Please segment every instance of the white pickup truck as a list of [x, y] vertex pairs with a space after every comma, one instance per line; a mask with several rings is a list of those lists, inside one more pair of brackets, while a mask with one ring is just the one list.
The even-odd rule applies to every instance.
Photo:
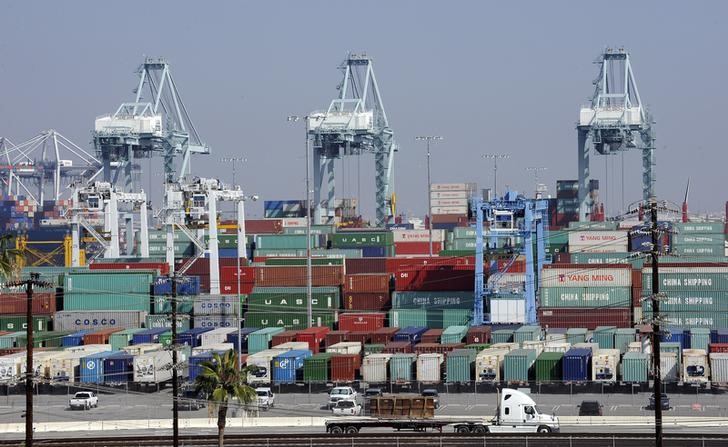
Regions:
[[92, 392], [77, 392], [69, 401], [69, 407], [72, 409], [78, 409], [78, 408], [87, 410], [93, 407], [94, 408], [98, 406], [98, 397]]

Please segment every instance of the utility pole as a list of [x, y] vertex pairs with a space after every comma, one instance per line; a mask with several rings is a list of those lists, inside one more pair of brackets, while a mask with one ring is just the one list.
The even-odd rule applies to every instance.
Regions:
[[658, 257], [659, 251], [658, 236], [657, 203], [653, 197], [650, 201], [651, 217], [651, 256], [652, 268], [651, 277], [652, 329], [652, 342], [653, 352], [652, 356], [653, 366], [653, 385], [655, 408], [655, 435], [656, 447], [663, 447], [662, 418], [662, 392], [660, 358], [660, 317], [659, 272]]
[[484, 154], [480, 156], [485, 159], [492, 159], [494, 162], [494, 176], [493, 197], [497, 199], [497, 177], [498, 163], [498, 159], [506, 159], [510, 158], [510, 154]]
[[430, 150], [430, 141], [440, 141], [444, 139], [442, 136], [416, 136], [415, 140], [422, 140], [426, 141], [427, 179], [428, 209], [426, 214], [430, 216], [428, 228], [429, 230], [429, 256], [432, 257], [433, 255], [432, 224], [432, 211], [431, 198], [432, 190], [430, 164], [431, 153]]
[[176, 346], [177, 340], [177, 277], [175, 273], [170, 274], [171, 286], [171, 316], [172, 346], [172, 366], [173, 416], [173, 447], [179, 447], [179, 414], [178, 401], [179, 397], [178, 374], [177, 363], [178, 359]]
[[30, 273], [30, 279], [22, 281], [10, 282], [5, 285], [11, 287], [20, 287], [24, 286], [26, 291], [26, 338], [27, 342], [26, 351], [26, 381], [25, 385], [26, 399], [26, 409], [25, 416], [26, 420], [25, 435], [25, 447], [32, 447], [33, 443], [33, 380], [34, 376], [33, 359], [33, 308], [32, 304], [33, 300], [33, 287], [52, 287], [53, 285], [47, 282], [39, 281], [39, 273]]

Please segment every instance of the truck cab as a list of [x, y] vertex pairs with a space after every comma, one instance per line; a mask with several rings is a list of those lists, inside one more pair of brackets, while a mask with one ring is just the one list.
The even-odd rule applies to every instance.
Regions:
[[532, 432], [543, 433], [558, 432], [560, 428], [558, 420], [556, 416], [543, 413], [537, 406], [533, 399], [525, 393], [512, 389], [502, 389], [499, 403], [498, 414], [489, 429], [493, 432]]

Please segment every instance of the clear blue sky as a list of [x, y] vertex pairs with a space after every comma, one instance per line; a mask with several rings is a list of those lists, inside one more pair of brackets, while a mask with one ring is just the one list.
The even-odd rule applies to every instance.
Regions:
[[[657, 192], [660, 197], [680, 202], [687, 179], [691, 178], [691, 209], [722, 211], [726, 198], [725, 110], [727, 102], [727, 2], [584, 2], [534, 1], [484, 2], [398, 1], [226, 2], [148, 1], [96, 2], [21, 1], [3, 3], [3, 25], [0, 29], [0, 134], [16, 142], [28, 139], [44, 129], [54, 128], [82, 146], [89, 148], [94, 117], [114, 111], [122, 101], [130, 101], [137, 78], [134, 71], [145, 55], [166, 57], [173, 65], [173, 73], [192, 118], [214, 154], [193, 160], [196, 174], [230, 179], [231, 170], [218, 158], [240, 153], [250, 161], [237, 174], [245, 190], [268, 199], [300, 198], [304, 195], [303, 128], [287, 124], [286, 115], [324, 109], [335, 95], [340, 73], [336, 68], [348, 50], [372, 55], [387, 112], [401, 148], [395, 163], [395, 186], [400, 210], [422, 215], [426, 207], [425, 149], [413, 136], [433, 133], [447, 138], [433, 150], [433, 182], [477, 181], [482, 187], [492, 185], [492, 166], [479, 157], [488, 151], [512, 154], [499, 168], [499, 183], [530, 191], [534, 183], [525, 166], [546, 166], [543, 179], [553, 193], [556, 179], [576, 177], [576, 123], [579, 107], [592, 93], [597, 67], [591, 63], [605, 46], [623, 46], [630, 51], [640, 92], [657, 122]], [[605, 157], [593, 157], [592, 166], [612, 207], [621, 201], [619, 158], [610, 159], [612, 178], [604, 184]], [[625, 156], [626, 202], [641, 198], [640, 155], [636, 151]], [[373, 163], [369, 157], [360, 164], [363, 211], [373, 215]], [[348, 161], [337, 174], [342, 181], [338, 192], [356, 194], [356, 162]]]

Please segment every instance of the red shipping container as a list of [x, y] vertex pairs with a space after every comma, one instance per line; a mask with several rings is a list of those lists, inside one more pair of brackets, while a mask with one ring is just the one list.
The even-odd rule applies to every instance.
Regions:
[[428, 257], [391, 258], [387, 258], [386, 263], [387, 273], [396, 273], [400, 271], [413, 270], [420, 270], [424, 265], [433, 266], [475, 265], [475, 260], [474, 256], [453, 257], [442, 257], [436, 256]]
[[[227, 283], [238, 283], [238, 275], [236, 274], [237, 266], [220, 266], [220, 281]], [[255, 267], [245, 266], [241, 265], [239, 272], [240, 272], [240, 276], [239, 280], [241, 284], [255, 284]]]
[[[305, 287], [307, 284], [307, 270], [306, 266], [261, 266], [256, 269], [256, 278], [255, 285], [264, 287]], [[312, 266], [312, 286], [316, 287], [333, 286], [339, 286], [343, 284], [344, 280], [344, 266], [317, 266]]]
[[346, 258], [345, 262], [346, 274], [387, 273], [386, 262], [387, 258]]
[[475, 275], [474, 266], [425, 266], [417, 270], [398, 271], [395, 275], [395, 290], [400, 291], [438, 291], [471, 290], [474, 286]]
[[642, 302], [642, 297], [643, 289], [640, 287], [633, 287], [631, 288], [632, 300], [632, 306], [636, 307], [640, 307]]
[[301, 331], [291, 330], [287, 330], [274, 335], [273, 335], [271, 339], [271, 346], [273, 347], [280, 344], [296, 341], [297, 334]]
[[245, 219], [245, 230], [247, 234], [278, 234], [283, 232], [283, 221], [280, 219]]
[[339, 354], [331, 357], [330, 360], [330, 377], [333, 382], [350, 382], [354, 381], [361, 364], [361, 358], [359, 354]]
[[339, 330], [358, 331], [366, 331], [373, 332], [383, 327], [385, 319], [385, 313], [350, 313], [348, 314], [341, 314], [339, 317], [338, 326]]
[[538, 310], [538, 320], [542, 326], [570, 328], [586, 328], [592, 330], [599, 326], [614, 326], [622, 328], [631, 327], [630, 308], [542, 308]]
[[556, 264], [570, 264], [571, 262], [571, 257], [569, 253], [555, 253], [553, 256], [553, 263]]
[[388, 293], [390, 289], [390, 281], [391, 275], [386, 273], [381, 273], [377, 274], [366, 274], [346, 275], [343, 289], [345, 293]]
[[363, 344], [367, 344], [370, 342], [372, 333], [368, 331], [352, 331], [347, 334], [347, 342], [359, 342]]
[[346, 293], [344, 296], [344, 309], [348, 310], [369, 311], [377, 311], [388, 310], [391, 306], [391, 297], [388, 291], [385, 293]]
[[122, 330], [124, 328], [109, 328], [90, 333], [83, 336], [83, 345], [98, 344], [108, 344], [110, 336], [114, 333]]
[[407, 341], [395, 341], [386, 343], [382, 352], [385, 353], [392, 353], [390, 354], [399, 353], [413, 353], [413, 348], [411, 343]]
[[[0, 295], [0, 315], [23, 314], [27, 314], [27, 296], [25, 292], [18, 292], [8, 293], [2, 292]], [[34, 292], [32, 304], [32, 313], [36, 315], [46, 315], [56, 313], [56, 296], [55, 292]]]
[[386, 344], [390, 342], [394, 336], [401, 329], [398, 327], [383, 327], [373, 332], [371, 339], [371, 344]]
[[709, 352], [712, 353], [728, 353], [728, 343], [713, 343], [709, 344]]
[[158, 270], [160, 275], [169, 275], [169, 264], [162, 262], [157, 263], [151, 262], [126, 263], [120, 262], [111, 263], [101, 262], [96, 262], [89, 264], [89, 269], [94, 270]]
[[526, 259], [517, 259], [511, 263], [510, 260], [503, 259], [499, 259], [496, 263], [498, 271], [504, 271], [507, 267], [507, 272], [512, 273], [525, 273], [526, 269]]
[[632, 283], [632, 287], [636, 287], [641, 288], [643, 287], [643, 279], [641, 269], [632, 269], [631, 278]]
[[466, 336], [466, 340], [467, 344], [486, 343], [490, 343], [491, 333], [491, 326], [474, 326], [469, 329]]
[[[396, 256], [397, 255], [429, 255], [430, 246], [429, 241], [425, 242], [421, 242], [394, 242]], [[437, 255], [443, 248], [443, 243], [433, 241], [432, 248], [433, 255]]]
[[230, 295], [241, 294], [248, 295], [252, 293], [255, 284], [250, 284], [240, 283], [240, 292], [238, 292], [238, 283], [228, 283], [220, 282], [220, 295]]
[[299, 331], [296, 337], [296, 341], [307, 342], [309, 345], [309, 349], [314, 353], [319, 353], [322, 343], [324, 343], [326, 335], [331, 329], [327, 327], [312, 327]]
[[442, 334], [445, 329], [428, 329], [421, 337], [421, 343], [439, 343]]
[[[210, 269], [210, 259], [203, 257], [194, 260], [186, 272], [187, 275], [196, 276], [209, 275]], [[247, 266], [248, 263], [246, 258], [240, 258], [239, 261], [235, 258], [219, 258], [219, 267], [236, 267], [239, 262], [240, 266]], [[187, 263], [188, 259], [179, 259], [175, 261], [175, 270], [178, 271], [181, 267]]]
[[467, 216], [462, 215], [458, 214], [433, 214], [431, 217], [432, 224], [445, 223], [461, 223], [464, 216], [467, 220]]
[[335, 331], [331, 331], [326, 334], [324, 345], [328, 347], [334, 344], [347, 341], [347, 336], [351, 331], [344, 331], [339, 330]]

